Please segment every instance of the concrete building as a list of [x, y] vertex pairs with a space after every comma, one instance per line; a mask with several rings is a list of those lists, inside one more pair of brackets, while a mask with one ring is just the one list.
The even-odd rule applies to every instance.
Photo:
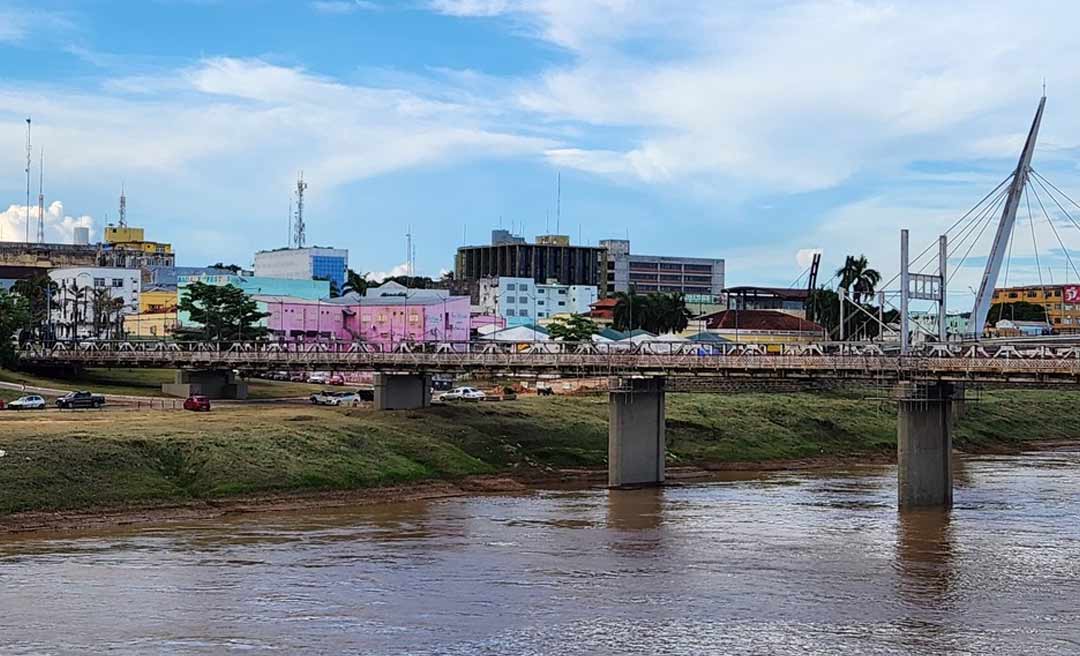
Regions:
[[476, 309], [481, 313], [504, 317], [508, 326], [536, 323], [563, 314], [587, 314], [598, 298], [598, 291], [595, 286], [583, 285], [562, 285], [553, 280], [538, 284], [529, 278], [511, 277], [502, 277], [490, 279], [482, 279], [479, 284], [479, 302]]
[[123, 336], [123, 316], [139, 313], [141, 277], [139, 272], [131, 269], [91, 267], [54, 268], [48, 275], [57, 284], [58, 289], [50, 315], [57, 339], [119, 338]]
[[992, 299], [988, 324], [995, 324], [1000, 319], [1013, 319], [1007, 309], [1000, 318], [993, 306], [999, 304], [1007, 304], [1025, 302], [1041, 306], [1045, 313], [1045, 319], [1057, 333], [1073, 333], [1080, 332], [1080, 285], [1067, 285], [1043, 285], [1021, 286], [995, 289]]
[[[330, 282], [324, 280], [253, 277], [242, 276], [230, 273], [213, 275], [190, 275], [178, 277], [178, 298], [183, 299], [187, 286], [195, 282], [218, 286], [231, 285], [240, 289], [249, 296], [291, 297], [311, 301], [329, 297], [330, 293]], [[179, 311], [178, 319], [181, 326], [192, 326], [190, 313]]]
[[304, 280], [319, 279], [333, 282], [339, 290], [344, 286], [348, 267], [348, 250], [323, 247], [307, 247], [305, 248], [284, 248], [268, 251], [260, 251], [255, 254], [255, 277], [278, 278]]
[[775, 310], [801, 318], [806, 318], [805, 304], [809, 296], [809, 291], [804, 288], [788, 288], [749, 286], [731, 287], [724, 290], [727, 301], [727, 309], [736, 310]]
[[179, 325], [178, 312], [175, 307], [167, 310], [156, 310], [141, 312], [123, 317], [123, 330], [128, 337], [153, 339], [158, 338], [165, 338], [173, 335]]
[[[932, 335], [936, 336], [938, 332], [938, 325], [936, 313], [916, 311], [909, 313], [910, 321], [912, 325], [911, 332], [912, 343], [921, 343], [925, 341]], [[968, 328], [970, 313], [946, 314], [946, 332], [949, 339], [959, 339], [968, 334]]]
[[581, 285], [597, 287], [602, 294], [606, 283], [605, 270], [606, 253], [602, 247], [574, 246], [563, 236], [556, 240], [553, 236], [540, 236], [535, 244], [525, 243], [523, 239], [517, 238], [511, 243], [506, 243], [501, 237], [490, 245], [482, 246], [462, 246], [457, 251], [455, 262], [455, 283], [471, 285], [470, 295], [476, 294], [475, 287], [481, 279], [508, 277], [530, 279], [537, 283], [546, 283], [549, 279], [563, 285]]
[[629, 292], [631, 285], [638, 293], [663, 292], [677, 292], [689, 295], [719, 296], [724, 290], [725, 264], [723, 259], [642, 255], [631, 253], [629, 240], [600, 240], [600, 246], [606, 250], [606, 293]]
[[[805, 343], [820, 341], [826, 337], [826, 329], [818, 324], [779, 310], [726, 310], [703, 317], [704, 330], [732, 342], [750, 342], [762, 344]], [[697, 332], [697, 321], [691, 323], [693, 331]]]
[[212, 267], [155, 266], [142, 267], [144, 288], [148, 287], [169, 288], [176, 289], [180, 277], [211, 275], [237, 275], [252, 277], [255, 273], [242, 271], [236, 274], [230, 269]]
[[175, 266], [175, 257], [171, 244], [146, 240], [144, 229], [136, 227], [107, 225], [104, 230], [103, 255], [109, 259], [112, 266], [128, 268], [138, 268], [150, 266]]

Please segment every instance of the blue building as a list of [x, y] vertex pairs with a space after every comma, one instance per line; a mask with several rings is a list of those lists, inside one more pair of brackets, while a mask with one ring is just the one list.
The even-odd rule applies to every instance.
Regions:
[[[240, 289], [250, 296], [265, 296], [290, 297], [312, 301], [328, 298], [330, 294], [330, 281], [325, 280], [276, 278], [253, 276], [244, 276], [227, 273], [212, 275], [187, 275], [178, 277], [178, 298], [183, 299], [188, 285], [195, 282], [220, 286], [231, 285]], [[188, 312], [180, 311], [177, 318], [181, 326], [193, 325]]]
[[308, 247], [306, 248], [285, 248], [268, 251], [260, 251], [255, 254], [255, 276], [265, 277], [308, 280], [316, 278], [333, 282], [339, 290], [344, 286], [348, 264], [348, 250], [320, 247]]

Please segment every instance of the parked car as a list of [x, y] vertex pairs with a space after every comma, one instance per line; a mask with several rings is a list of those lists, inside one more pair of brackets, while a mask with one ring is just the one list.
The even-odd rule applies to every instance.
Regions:
[[99, 408], [105, 405], [105, 396], [93, 394], [87, 391], [73, 391], [57, 399], [56, 404], [58, 408], [63, 409], [88, 408]]
[[343, 376], [335, 374], [330, 377], [327, 382], [331, 385], [336, 386], [340, 386], [346, 384]]
[[307, 382], [314, 384], [327, 384], [331, 376], [326, 372], [321, 371], [311, 372], [307, 378]]
[[191, 395], [183, 402], [183, 409], [191, 411], [202, 411], [209, 412], [211, 409], [210, 401], [208, 397], [200, 395]]
[[46, 408], [46, 402], [44, 398], [38, 395], [27, 395], [12, 401], [7, 404], [7, 409], [14, 410], [42, 410]]
[[292, 372], [287, 379], [291, 382], [307, 382], [307, 373], [302, 371], [298, 371], [296, 372]]
[[439, 398], [444, 401], [454, 401], [459, 400], [478, 401], [486, 398], [486, 394], [482, 391], [471, 387], [458, 387], [442, 394]]
[[340, 393], [338, 392], [328, 390], [324, 390], [310, 395], [309, 399], [312, 404], [319, 405], [339, 405], [337, 403]]

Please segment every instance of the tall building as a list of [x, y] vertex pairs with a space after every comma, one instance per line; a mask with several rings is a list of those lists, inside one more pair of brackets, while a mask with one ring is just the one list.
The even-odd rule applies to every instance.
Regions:
[[598, 247], [570, 245], [569, 239], [553, 241], [550, 236], [540, 236], [535, 244], [529, 244], [518, 238], [511, 242], [502, 241], [502, 234], [493, 233], [493, 243], [489, 245], [459, 247], [455, 262], [455, 281], [476, 286], [484, 278], [526, 278], [542, 285], [552, 279], [561, 285], [577, 285], [594, 286], [602, 290], [606, 280], [604, 273], [605, 249]]
[[1004, 310], [1003, 316], [998, 316], [994, 305], [1025, 302], [1041, 306], [1045, 313], [1045, 320], [1057, 332], [1080, 332], [1080, 285], [1064, 285], [1041, 285], [1021, 286], [995, 289], [987, 326], [1000, 319], [1015, 319], [1010, 314], [1008, 309]]
[[643, 255], [631, 253], [629, 240], [600, 240], [600, 246], [606, 250], [606, 285], [608, 293], [628, 292], [631, 286], [639, 293], [662, 292], [679, 292], [684, 294], [719, 297], [724, 289], [725, 264], [723, 259]]
[[306, 247], [304, 248], [284, 248], [267, 251], [260, 251], [255, 254], [255, 277], [298, 279], [310, 280], [315, 279], [325, 280], [333, 282], [339, 290], [344, 286], [348, 267], [348, 250], [325, 247]]
[[152, 266], [175, 266], [175, 257], [171, 244], [145, 240], [144, 228], [109, 225], [104, 228], [104, 239], [102, 247], [102, 257], [109, 266], [128, 268], [140, 268]]
[[562, 285], [553, 280], [538, 284], [529, 278], [502, 277], [480, 280], [478, 309], [482, 314], [503, 317], [509, 326], [533, 323], [562, 314], [585, 314], [591, 311], [591, 305], [597, 301], [598, 295], [597, 287], [592, 285]]

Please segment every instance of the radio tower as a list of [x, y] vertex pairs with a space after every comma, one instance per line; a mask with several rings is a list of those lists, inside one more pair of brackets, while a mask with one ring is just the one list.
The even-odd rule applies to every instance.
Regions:
[[303, 171], [300, 171], [297, 183], [296, 219], [293, 228], [293, 235], [294, 247], [298, 249], [303, 248], [305, 241], [305, 227], [303, 215], [304, 193], [308, 186], [303, 179]]
[[126, 197], [123, 182], [122, 185], [122, 190], [119, 202], [119, 227], [123, 228], [127, 227], [126, 212]]
[[31, 211], [30, 207], [31, 171], [32, 150], [31, 143], [31, 118], [27, 117], [26, 121], [27, 127], [26, 156], [26, 215], [25, 240], [28, 244], [30, 240]]
[[44, 205], [43, 182], [44, 150], [42, 147], [39, 154], [40, 158], [39, 169], [39, 184], [38, 207], [37, 240], [38, 243], [44, 243]]

